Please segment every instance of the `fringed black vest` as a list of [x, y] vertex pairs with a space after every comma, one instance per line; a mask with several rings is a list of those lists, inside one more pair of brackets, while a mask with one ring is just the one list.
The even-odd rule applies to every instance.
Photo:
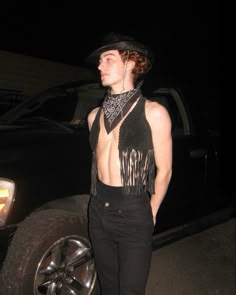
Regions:
[[[121, 178], [123, 186], [122, 190], [125, 195], [130, 194], [139, 194], [146, 191], [153, 195], [154, 191], [155, 165], [153, 145], [150, 127], [145, 115], [145, 99], [142, 95], [133, 109], [127, 116], [121, 125], [119, 133], [119, 141], [118, 146], [121, 171]], [[99, 120], [101, 112], [101, 107], [96, 116], [90, 132], [90, 143], [93, 155], [92, 159], [91, 176], [91, 195], [96, 195], [97, 172], [96, 157], [96, 149], [100, 128]]]

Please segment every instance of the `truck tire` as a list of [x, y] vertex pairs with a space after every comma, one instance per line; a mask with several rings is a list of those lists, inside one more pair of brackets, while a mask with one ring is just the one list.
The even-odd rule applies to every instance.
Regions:
[[23, 221], [16, 232], [12, 241], [1, 271], [0, 290], [2, 295], [44, 295], [49, 294], [54, 295], [63, 294], [67, 295], [72, 294], [95, 295], [100, 294], [96, 276], [95, 266], [90, 243], [88, 237], [87, 222], [82, 222], [79, 216], [64, 210], [56, 209], [48, 209], [42, 211], [34, 212]]

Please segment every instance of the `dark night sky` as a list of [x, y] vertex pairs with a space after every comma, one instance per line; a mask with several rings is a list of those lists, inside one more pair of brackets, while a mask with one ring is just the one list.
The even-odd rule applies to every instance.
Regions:
[[[133, 2], [109, 2], [105, 4], [98, 2], [98, 8], [93, 6], [91, 1], [79, 7], [80, 3], [73, 1], [59, 1], [52, 4], [52, 1], [28, 2], [27, 6], [23, 6], [24, 1], [18, 1], [18, 4], [5, 4], [6, 8], [1, 7], [1, 34], [0, 49], [7, 50], [75, 65], [84, 65], [84, 60], [87, 55], [101, 40], [106, 33], [113, 31], [132, 35], [152, 47], [156, 51], [157, 61], [152, 71], [160, 77], [167, 77], [174, 81], [183, 81], [192, 85], [197, 88], [214, 88], [219, 87], [220, 81], [221, 52], [220, 43], [221, 30], [220, 23], [220, 8], [216, 1], [206, 1], [202, 2], [196, 1], [176, 1], [164, 0], [155, 2], [155, 8], [146, 1], [140, 4]], [[96, 13], [96, 17], [91, 16]]]

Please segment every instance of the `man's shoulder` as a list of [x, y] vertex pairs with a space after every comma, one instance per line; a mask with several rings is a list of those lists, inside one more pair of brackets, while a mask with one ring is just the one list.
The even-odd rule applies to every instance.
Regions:
[[166, 108], [159, 103], [155, 101], [153, 101], [147, 98], [145, 98], [145, 110], [150, 112], [153, 113], [153, 112], [155, 113], [163, 110], [164, 109]]
[[147, 118], [153, 119], [155, 120], [167, 117], [169, 117], [169, 115], [167, 109], [161, 104], [155, 101], [150, 100], [146, 98], [145, 99], [145, 111]]
[[93, 109], [89, 112], [87, 119], [88, 119], [88, 124], [91, 129], [91, 127], [92, 125], [98, 112], [101, 108], [102, 107], [97, 107]]
[[88, 116], [92, 116], [97, 114], [97, 113], [101, 107], [97, 107], [93, 109], [89, 112]]

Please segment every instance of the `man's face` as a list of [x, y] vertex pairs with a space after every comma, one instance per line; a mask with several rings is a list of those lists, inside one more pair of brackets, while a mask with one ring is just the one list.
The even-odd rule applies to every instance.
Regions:
[[98, 67], [98, 69], [100, 72], [101, 82], [103, 86], [113, 86], [113, 85], [122, 83], [122, 82], [124, 75], [124, 63], [122, 60], [118, 50], [108, 50], [110, 51], [103, 52], [100, 56]]

